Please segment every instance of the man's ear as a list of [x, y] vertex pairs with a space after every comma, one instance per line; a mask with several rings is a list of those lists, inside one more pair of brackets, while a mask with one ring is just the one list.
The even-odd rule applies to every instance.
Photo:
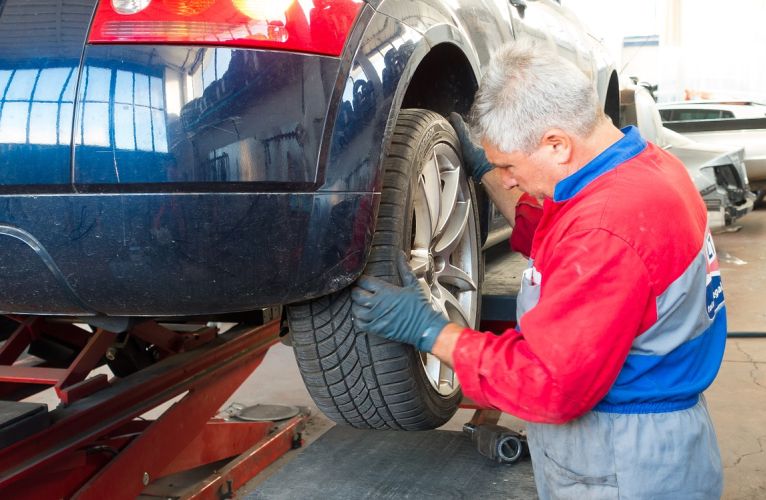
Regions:
[[555, 128], [547, 130], [541, 141], [541, 146], [554, 161], [559, 164], [566, 164], [570, 162], [573, 152], [573, 141], [569, 134], [560, 129]]

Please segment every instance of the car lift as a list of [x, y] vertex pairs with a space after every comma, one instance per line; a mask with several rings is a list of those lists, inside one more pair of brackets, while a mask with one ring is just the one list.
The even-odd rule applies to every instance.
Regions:
[[[174, 473], [233, 457], [237, 457], [194, 488], [182, 494], [182, 498], [225, 498], [283, 454], [301, 444], [301, 432], [307, 419], [305, 412], [282, 422], [235, 422], [213, 418], [225, 402], [262, 361], [269, 348], [279, 340], [279, 319], [258, 327], [239, 327], [218, 335], [217, 329], [202, 325], [194, 332], [175, 332], [149, 320], [133, 327], [129, 333], [158, 347], [166, 358], [127, 377], [108, 380], [105, 374], [88, 375], [99, 364], [116, 338], [114, 333], [99, 328], [91, 334], [72, 324], [50, 322], [41, 318], [20, 318], [20, 325], [0, 349], [0, 427], [0, 498], [58, 498], [101, 499], [136, 498], [149, 483]], [[46, 337], [61, 339], [82, 349], [68, 367], [50, 367], [44, 362], [36, 366], [14, 363], [33, 341]], [[48, 413], [46, 405], [18, 402], [22, 398], [53, 385], [62, 404]], [[141, 415], [181, 395], [156, 421], [143, 420]]]
[[[307, 411], [282, 422], [236, 422], [215, 417], [224, 403], [262, 361], [269, 348], [280, 340], [279, 319], [257, 327], [240, 326], [219, 335], [217, 328], [201, 325], [194, 331], [176, 331], [149, 320], [130, 327], [129, 334], [155, 347], [161, 360], [128, 376], [109, 379], [105, 374], [90, 375], [92, 370], [114, 353], [110, 351], [118, 336], [100, 327], [91, 333], [75, 325], [33, 317], [18, 317], [19, 326], [0, 348], [0, 451], [0, 495], [4, 498], [75, 498], [79, 499], [134, 498], [159, 478], [230, 458], [230, 462], [199, 483], [180, 494], [181, 498], [230, 498], [233, 492], [288, 451], [301, 445], [301, 433], [308, 418]], [[497, 425], [500, 411], [478, 408], [469, 401], [461, 406], [478, 410], [465, 429], [480, 453], [499, 463], [514, 463], [525, 453], [524, 437]], [[33, 343], [53, 338], [80, 351], [67, 366], [40, 360], [36, 364], [20, 357]], [[484, 297], [482, 327], [493, 329], [510, 324], [501, 312], [515, 310], [507, 297]], [[52, 386], [61, 402], [52, 412], [43, 404], [19, 402], [26, 397]], [[176, 398], [175, 402], [156, 420], [145, 420], [140, 416]]]

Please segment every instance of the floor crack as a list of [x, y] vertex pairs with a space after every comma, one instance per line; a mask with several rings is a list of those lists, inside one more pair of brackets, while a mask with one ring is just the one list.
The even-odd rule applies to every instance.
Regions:
[[754, 384], [766, 390], [766, 387], [758, 381], [757, 374], [760, 370], [758, 364], [749, 353], [742, 349], [740, 342], [735, 342], [736, 349], [744, 355], [749, 363], [752, 364], [753, 368], [750, 372], [750, 376]]
[[746, 457], [759, 454], [764, 452], [764, 440], [766, 439], [766, 435], [757, 437], [757, 442], [759, 446], [759, 450], [752, 452], [739, 455], [735, 461], [731, 466], [725, 468], [730, 468], [735, 467]]

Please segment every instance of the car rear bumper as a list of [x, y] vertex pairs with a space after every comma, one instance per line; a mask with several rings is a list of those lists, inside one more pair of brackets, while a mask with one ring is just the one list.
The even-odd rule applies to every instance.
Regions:
[[[27, 128], [40, 125], [20, 143], [0, 144], [0, 268], [0, 313], [61, 315], [168, 316], [230, 313], [304, 300], [330, 293], [350, 284], [362, 271], [373, 228], [375, 174], [367, 157], [374, 154], [356, 144], [371, 133], [360, 116], [372, 114], [369, 106], [345, 104], [340, 59], [317, 55], [227, 47], [92, 45], [86, 47], [80, 70], [71, 59], [29, 73], [45, 80], [38, 85], [53, 101], [38, 104], [35, 92], [19, 109], [56, 108], [51, 113], [22, 117]], [[335, 127], [338, 112], [347, 120]], [[347, 158], [349, 150], [365, 159]], [[69, 76], [53, 80], [53, 73]]]
[[362, 193], [239, 193], [165, 194], [34, 195], [0, 196], [0, 280], [0, 312], [61, 315], [168, 316], [235, 312], [314, 298], [345, 287], [355, 279], [363, 268], [377, 195]]

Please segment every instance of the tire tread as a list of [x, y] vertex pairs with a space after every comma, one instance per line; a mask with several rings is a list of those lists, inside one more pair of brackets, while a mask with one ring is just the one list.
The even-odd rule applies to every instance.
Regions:
[[[288, 306], [287, 312], [297, 363], [308, 390], [320, 410], [336, 422], [360, 428], [417, 430], [433, 428], [442, 424], [454, 414], [461, 395], [457, 394], [455, 401], [436, 408], [426, 400], [428, 396], [415, 381], [415, 360], [418, 355], [411, 347], [357, 331], [352, 321], [350, 291], [346, 289], [309, 302]], [[444, 120], [440, 115], [427, 110], [401, 110], [384, 164], [383, 188], [375, 230], [365, 272], [392, 282], [400, 281], [394, 265], [394, 258], [401, 245], [401, 229], [407, 213], [402, 199], [409, 195], [413, 162], [421, 146], [419, 142], [436, 120]]]

